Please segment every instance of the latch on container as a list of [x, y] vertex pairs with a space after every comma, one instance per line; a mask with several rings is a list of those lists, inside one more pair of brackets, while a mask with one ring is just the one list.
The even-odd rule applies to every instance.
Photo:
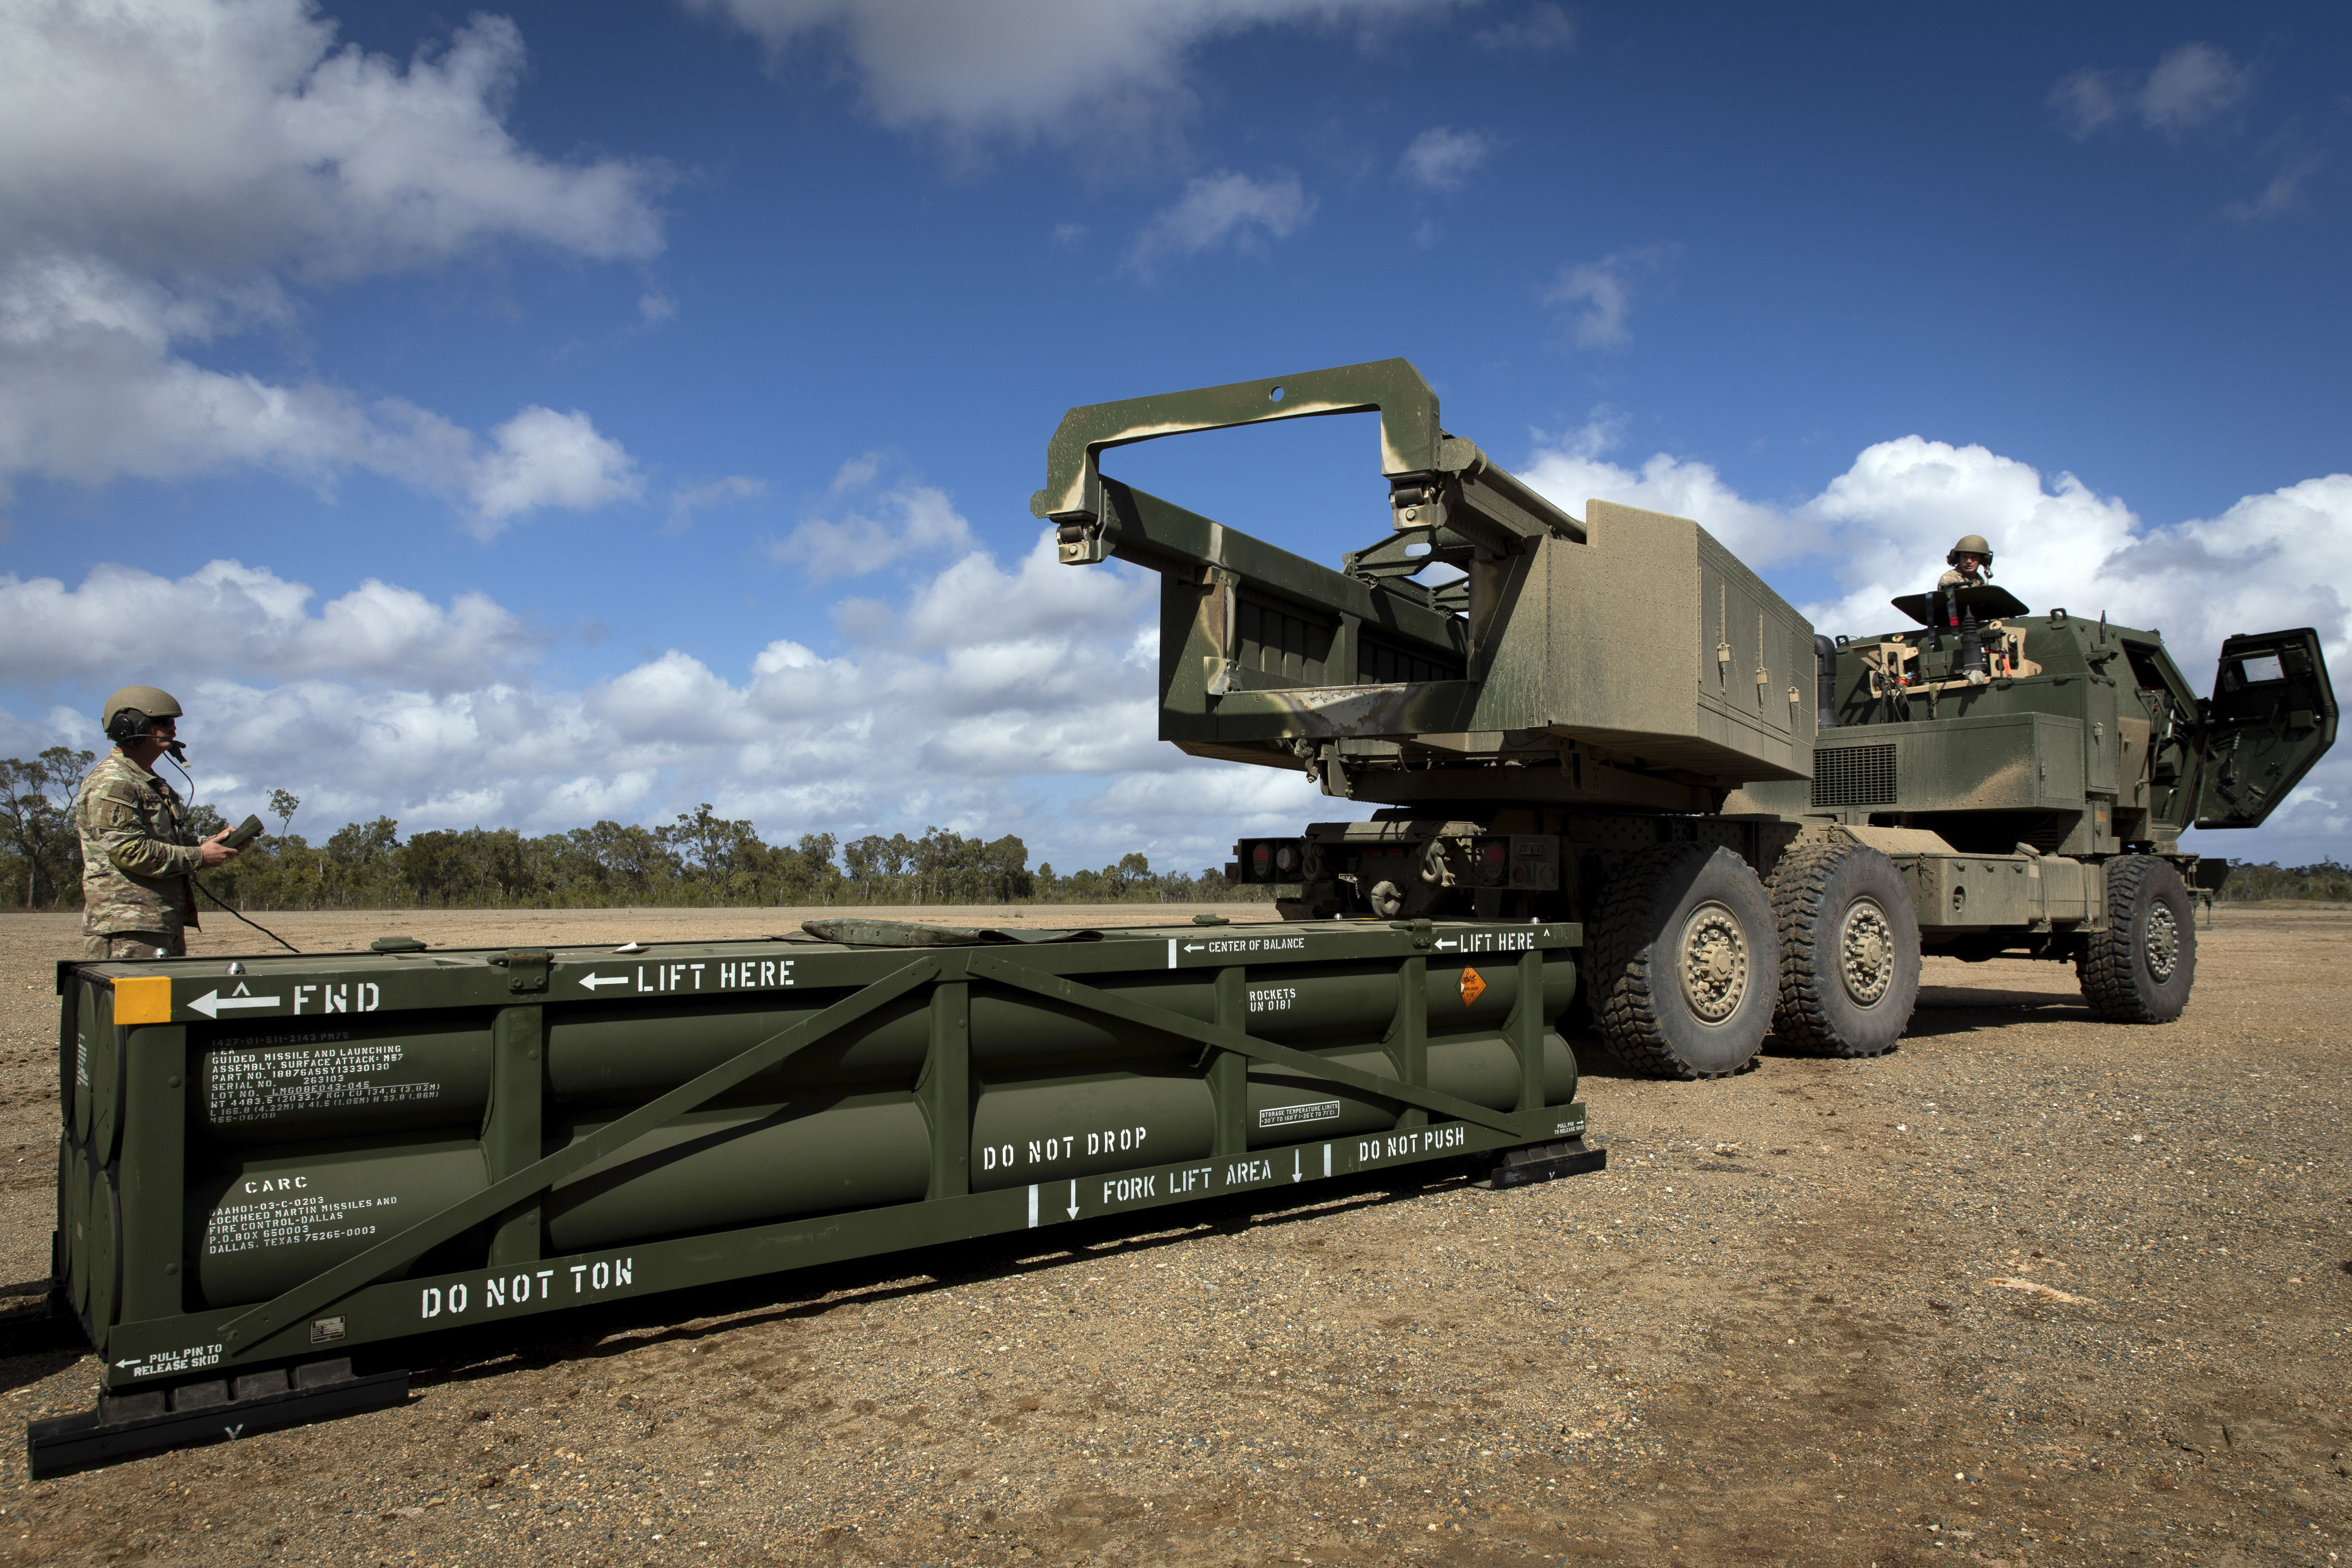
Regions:
[[552, 962], [552, 953], [545, 950], [510, 950], [488, 960], [490, 963], [509, 968], [510, 972], [510, 990], [517, 993], [543, 992], [547, 989], [550, 967]]

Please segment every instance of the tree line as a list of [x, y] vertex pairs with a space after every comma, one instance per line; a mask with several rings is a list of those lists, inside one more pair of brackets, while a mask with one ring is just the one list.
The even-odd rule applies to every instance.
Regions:
[[[766, 844], [749, 821], [720, 818], [709, 803], [654, 828], [609, 821], [534, 838], [509, 828], [419, 831], [403, 839], [393, 817], [343, 825], [317, 846], [290, 828], [300, 800], [280, 789], [269, 797], [279, 831], [262, 835], [236, 860], [205, 875], [205, 886], [226, 901], [249, 910], [876, 904], [1258, 900], [1268, 888], [1227, 882], [1221, 871], [1154, 873], [1143, 853], [1129, 853], [1102, 868], [1059, 873], [1048, 863], [1031, 868], [1024, 840], [1009, 835], [990, 841], [935, 826], [919, 837], [871, 835], [844, 842], [832, 834], [803, 834], [791, 844]], [[30, 761], [0, 758], [0, 896], [22, 908], [79, 908], [81, 856], [70, 809], [78, 784], [96, 761], [94, 752], [55, 746]], [[2329, 858], [2314, 865], [2234, 864], [2218, 899], [2224, 903], [2282, 900], [2352, 901], [2352, 868]], [[227, 825], [209, 805], [191, 808], [200, 838]]]
[[[226, 903], [249, 910], [405, 908], [527, 908], [1213, 901], [1263, 900], [1268, 889], [1227, 882], [1221, 870], [1155, 873], [1144, 853], [1129, 853], [1100, 868], [1059, 872], [1049, 863], [1030, 867], [1028, 848], [1017, 835], [987, 839], [934, 826], [919, 837], [871, 835], [845, 841], [829, 833], [804, 833], [790, 843], [766, 843], [750, 821], [721, 818], [708, 802], [656, 827], [607, 822], [535, 837], [508, 827], [416, 831], [403, 837], [394, 817], [344, 824], [316, 844], [291, 828], [301, 802], [279, 789], [269, 799], [278, 830], [262, 834], [236, 859], [202, 876], [205, 886]], [[0, 761], [0, 887], [22, 908], [79, 908], [82, 856], [71, 809], [76, 786], [96, 760], [92, 752], [56, 746], [31, 761]], [[199, 838], [228, 825], [211, 805], [190, 809]]]
[[2352, 901], [2352, 868], [2338, 863], [2332, 857], [2317, 864], [2286, 868], [2273, 862], [2233, 865], [2217, 900], [2222, 902], [2250, 902], [2277, 900]]

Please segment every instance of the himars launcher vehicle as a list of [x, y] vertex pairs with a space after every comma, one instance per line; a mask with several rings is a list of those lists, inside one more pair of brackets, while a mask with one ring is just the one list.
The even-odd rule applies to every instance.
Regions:
[[[1593, 500], [1575, 519], [1440, 426], [1436, 395], [1408, 361], [1394, 360], [1071, 409], [1056, 432], [1033, 512], [1054, 521], [1065, 564], [1126, 559], [1162, 575], [1160, 735], [1194, 755], [1303, 770], [1329, 795], [1382, 805], [1369, 822], [1313, 824], [1300, 837], [1242, 840], [1229, 876], [1276, 886], [1285, 918], [1582, 921], [1589, 1007], [1613, 1049], [1632, 1064], [1671, 1076], [1712, 1077], [1741, 1069], [1771, 1032], [1795, 1049], [1874, 1056], [1901, 1037], [1916, 998], [1923, 949], [1976, 961], [2004, 953], [2073, 962], [2098, 1013], [2144, 1022], [2178, 1016], [2194, 978], [2190, 886], [2217, 889], [2227, 866], [2180, 849], [2182, 829], [2258, 826], [2334, 742], [2338, 715], [2314, 630], [2231, 637], [2212, 697], [2200, 701], [2156, 633], [2028, 607], [1989, 584], [1897, 600], [1913, 628], [1861, 638], [1822, 637], [1695, 521]], [[1139, 440], [1273, 420], [1377, 412], [1390, 527], [1332, 571], [1103, 475], [1101, 453]]]

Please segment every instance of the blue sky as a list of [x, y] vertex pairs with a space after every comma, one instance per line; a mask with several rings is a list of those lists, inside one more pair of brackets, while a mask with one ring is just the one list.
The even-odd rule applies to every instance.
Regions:
[[[1499, 0], [1138, 0], [1124, 5], [735, 0], [461, 14], [421, 6], [12, 2], [0, 24], [0, 748], [92, 742], [97, 700], [134, 679], [180, 693], [201, 781], [232, 816], [288, 786], [314, 831], [383, 811], [413, 827], [648, 820], [708, 799], [768, 832], [1012, 831], [1065, 867], [1143, 847], [1160, 867], [1217, 864], [1233, 835], [1343, 814], [1288, 775], [1188, 762], [1152, 740], [1150, 585], [1130, 572], [1053, 567], [1025, 507], [1066, 405], [1402, 353], [1438, 386], [1448, 424], [1573, 508], [1597, 494], [1699, 517], [1829, 630], [1876, 630], [1961, 531], [1989, 533], [2021, 595], [2163, 628], [2200, 685], [2227, 632], [2315, 623], [2351, 668], [2346, 180], [2352, 121], [2342, 7], [1583, 7]], [[1128, 449], [1112, 471], [1323, 560], [1373, 538], [1386, 514], [1369, 422], [1342, 418]], [[2210, 854], [2352, 858], [2352, 762], [2331, 763], [2259, 835], [2208, 836]]]

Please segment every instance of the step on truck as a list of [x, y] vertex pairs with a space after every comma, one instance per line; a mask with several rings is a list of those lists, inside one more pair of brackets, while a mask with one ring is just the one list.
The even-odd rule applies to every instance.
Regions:
[[[1796, 1051], [1863, 1058], [1891, 1049], [1908, 1026], [1925, 951], [1973, 959], [2008, 953], [2074, 962], [2092, 1005], [2110, 1018], [2158, 1020], [2178, 1015], [2194, 975], [2189, 889], [2215, 889], [2227, 867], [2179, 848], [2181, 829], [2259, 825], [2334, 741], [2337, 715], [2315, 633], [2305, 630], [2231, 638], [2213, 696], [2197, 700], [2155, 634], [2026, 609], [1997, 588], [1896, 601], [1914, 629], [1865, 639], [1825, 637], [1696, 521], [1595, 500], [1576, 518], [1441, 426], [1436, 395], [1408, 361], [1391, 360], [1070, 409], [1055, 436], [1033, 512], [1054, 522], [1062, 563], [1127, 561], [1160, 575], [1159, 735], [1192, 756], [1302, 771], [1327, 795], [1376, 806], [1370, 817], [1237, 843], [1229, 878], [1270, 886], [1286, 920], [1569, 921], [1582, 930], [1583, 1006], [1615, 1055], [1640, 1070], [1697, 1079], [1744, 1070], [1770, 1035]], [[1370, 543], [1327, 567], [1104, 474], [1104, 455], [1134, 442], [1250, 424], [1347, 414], [1375, 416], [1387, 516]]]

